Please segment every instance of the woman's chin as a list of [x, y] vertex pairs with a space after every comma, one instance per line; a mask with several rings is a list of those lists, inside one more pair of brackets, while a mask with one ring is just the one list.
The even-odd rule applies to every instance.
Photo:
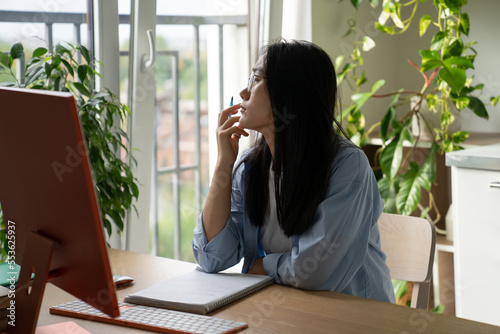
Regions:
[[247, 123], [244, 117], [245, 116], [241, 116], [238, 122], [239, 126], [242, 128], [247, 128]]

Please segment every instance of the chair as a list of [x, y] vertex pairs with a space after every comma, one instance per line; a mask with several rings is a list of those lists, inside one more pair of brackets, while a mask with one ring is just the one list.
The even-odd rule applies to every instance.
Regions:
[[435, 251], [436, 235], [434, 225], [425, 219], [416, 217], [383, 213], [378, 221], [381, 239], [381, 248], [387, 257], [386, 262], [391, 272], [391, 279], [409, 281], [414, 283], [410, 307], [427, 310], [428, 305], [433, 263]]

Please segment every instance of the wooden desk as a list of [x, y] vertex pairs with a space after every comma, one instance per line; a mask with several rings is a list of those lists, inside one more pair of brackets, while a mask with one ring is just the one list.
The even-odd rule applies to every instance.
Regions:
[[[401, 333], [500, 333], [500, 327], [494, 326], [434, 313], [328, 291], [315, 292], [305, 291], [283, 286], [273, 285], [210, 314], [222, 318], [246, 322], [250, 326], [243, 333]], [[173, 276], [189, 272], [195, 268], [195, 264], [118, 250], [109, 250], [113, 273], [127, 275], [135, 278], [135, 284], [116, 291], [121, 302], [125, 295], [142, 289]], [[50, 306], [73, 300], [75, 298], [49, 283], [47, 286], [39, 318], [38, 326], [68, 321], [74, 321], [92, 333], [152, 333], [141, 330], [49, 314], [48, 310]]]

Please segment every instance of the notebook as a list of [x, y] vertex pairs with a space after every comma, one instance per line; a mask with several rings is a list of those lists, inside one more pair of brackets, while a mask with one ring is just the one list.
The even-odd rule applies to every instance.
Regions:
[[164, 308], [186, 312], [201, 314], [205, 314], [239, 299], [268, 285], [274, 283], [274, 278], [268, 276], [233, 273], [206, 273], [200, 267], [192, 272], [172, 278], [135, 293], [126, 296], [124, 302], [135, 304]]

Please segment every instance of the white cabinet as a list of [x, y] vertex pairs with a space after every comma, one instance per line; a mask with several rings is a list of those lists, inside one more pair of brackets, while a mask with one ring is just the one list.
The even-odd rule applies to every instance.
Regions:
[[450, 153], [446, 157], [446, 164], [451, 166], [452, 182], [452, 196], [454, 220], [454, 250], [456, 316], [477, 321], [500, 325], [500, 190], [500, 145], [492, 145], [484, 147]]

